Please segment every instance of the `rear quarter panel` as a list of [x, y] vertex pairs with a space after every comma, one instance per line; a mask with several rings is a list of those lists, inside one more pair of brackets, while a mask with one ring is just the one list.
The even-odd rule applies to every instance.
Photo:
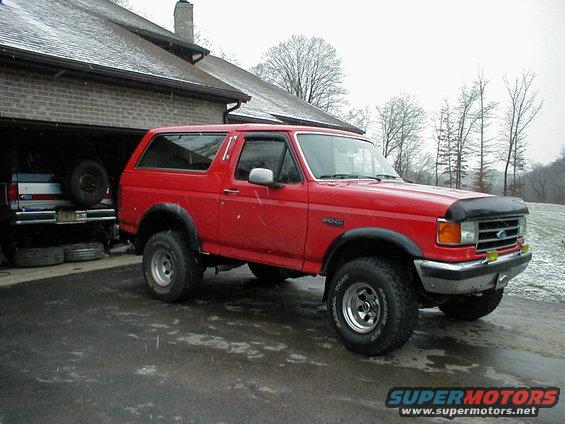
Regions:
[[162, 131], [150, 131], [142, 140], [130, 159], [120, 179], [118, 214], [122, 230], [132, 234], [136, 234], [140, 223], [148, 209], [154, 205], [161, 203], [169, 203], [177, 205], [187, 211], [195, 223], [198, 234], [203, 244], [203, 249], [212, 253], [217, 253], [218, 236], [217, 232], [219, 205], [221, 186], [225, 172], [221, 158], [226, 147], [226, 141], [233, 133], [228, 133], [208, 170], [204, 172], [135, 168], [135, 166], [150, 141]]

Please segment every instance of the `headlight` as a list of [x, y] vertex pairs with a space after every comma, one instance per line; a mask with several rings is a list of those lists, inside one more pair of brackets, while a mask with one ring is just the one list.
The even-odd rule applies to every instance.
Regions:
[[475, 244], [477, 241], [477, 236], [476, 223], [472, 221], [466, 221], [461, 223], [461, 244]]
[[518, 234], [520, 236], [525, 236], [526, 234], [527, 228], [527, 224], [526, 217], [524, 216], [522, 216], [518, 218], [519, 225]]
[[477, 227], [476, 222], [472, 221], [456, 222], [447, 221], [443, 219], [438, 219], [437, 224], [437, 243], [445, 245], [471, 245], [476, 243], [477, 239]]

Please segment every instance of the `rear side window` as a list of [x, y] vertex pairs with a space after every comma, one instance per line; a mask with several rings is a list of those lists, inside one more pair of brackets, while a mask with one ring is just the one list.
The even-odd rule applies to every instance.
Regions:
[[151, 142], [139, 161], [136, 167], [145, 168], [172, 169], [180, 170], [206, 171], [211, 164], [221, 145], [227, 134], [228, 133], [192, 133], [188, 134], [162, 134], [155, 137]]

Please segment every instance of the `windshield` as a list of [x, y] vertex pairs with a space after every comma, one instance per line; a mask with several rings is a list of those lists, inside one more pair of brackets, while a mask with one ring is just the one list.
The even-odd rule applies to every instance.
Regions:
[[315, 178], [320, 179], [370, 178], [377, 179], [401, 179], [392, 167], [378, 151], [372, 143], [365, 140], [329, 134], [298, 134], [297, 139], [309, 167]]

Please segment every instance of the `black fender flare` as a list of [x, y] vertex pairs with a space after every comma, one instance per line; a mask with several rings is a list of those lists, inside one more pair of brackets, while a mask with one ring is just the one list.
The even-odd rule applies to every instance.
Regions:
[[147, 229], [143, 227], [150, 222], [153, 217], [164, 214], [171, 216], [178, 223], [180, 223], [181, 228], [185, 231], [189, 245], [191, 251], [197, 252], [201, 252], [201, 243], [194, 221], [190, 215], [184, 208], [177, 204], [169, 203], [160, 203], [152, 206], [145, 212], [140, 222], [135, 245], [135, 254], [141, 254], [146, 241], [149, 237], [144, 236], [147, 231]]
[[362, 227], [346, 231], [336, 238], [331, 244], [324, 256], [322, 269], [320, 275], [326, 275], [334, 257], [345, 244], [357, 239], [371, 239], [387, 241], [398, 246], [404, 250], [410, 255], [417, 258], [422, 256], [422, 252], [419, 246], [411, 239], [403, 234], [388, 229], [377, 227]]

